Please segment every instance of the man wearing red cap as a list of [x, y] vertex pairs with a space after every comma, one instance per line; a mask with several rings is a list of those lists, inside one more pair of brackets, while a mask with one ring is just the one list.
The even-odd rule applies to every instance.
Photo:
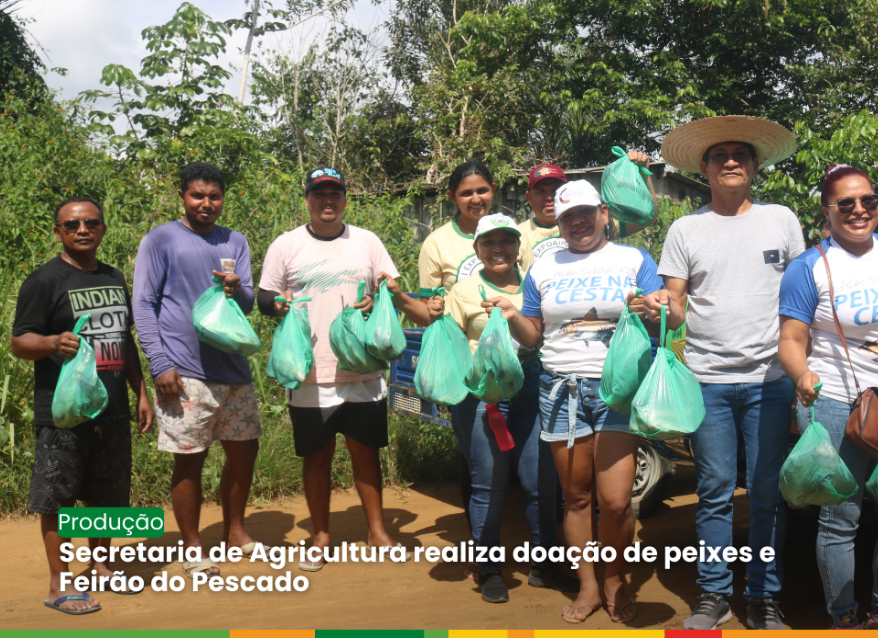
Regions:
[[[556, 190], [568, 181], [563, 169], [554, 164], [542, 163], [534, 168], [529, 175], [528, 190], [524, 194], [536, 216], [517, 225], [521, 233], [522, 253], [529, 249], [533, 252], [535, 260], [546, 254], [552, 254], [564, 249], [568, 246], [560, 236], [554, 212], [554, 198]], [[630, 236], [640, 231], [643, 227], [630, 223], [622, 225], [616, 220], [611, 218], [617, 237], [622, 238]], [[650, 159], [643, 153], [632, 151], [628, 154], [630, 159], [639, 165], [648, 167]], [[655, 202], [656, 198], [651, 178], [646, 176], [645, 181]]]

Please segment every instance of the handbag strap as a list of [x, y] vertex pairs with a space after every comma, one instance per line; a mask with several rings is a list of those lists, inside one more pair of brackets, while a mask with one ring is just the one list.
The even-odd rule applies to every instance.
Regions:
[[846, 356], [855, 382], [858, 397], [863, 395], [853, 366], [844, 334], [839, 320], [837, 314], [835, 306], [835, 296], [830, 268], [827, 256], [821, 244], [817, 244], [817, 248], [821, 255], [824, 263], [827, 274], [830, 298], [830, 304], [832, 311], [834, 322], [839, 336], [845, 351]]

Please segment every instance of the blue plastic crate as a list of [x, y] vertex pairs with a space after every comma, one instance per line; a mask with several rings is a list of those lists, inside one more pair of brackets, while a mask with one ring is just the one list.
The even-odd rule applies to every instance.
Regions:
[[438, 406], [434, 403], [428, 401], [417, 394], [414, 383], [414, 375], [420, 351], [424, 328], [406, 328], [405, 332], [407, 343], [406, 349], [401, 357], [390, 362], [390, 382], [389, 386], [390, 404], [390, 409], [395, 412], [409, 416], [445, 427], [450, 427], [450, 418], [446, 406]]

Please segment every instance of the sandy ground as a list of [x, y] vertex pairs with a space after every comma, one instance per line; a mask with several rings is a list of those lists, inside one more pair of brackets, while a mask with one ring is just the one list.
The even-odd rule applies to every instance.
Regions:
[[[3, 554], [0, 563], [0, 626], [9, 629], [294, 629], [574, 629], [560, 618], [560, 609], [572, 595], [527, 586], [527, 565], [507, 563], [505, 574], [511, 601], [503, 605], [484, 604], [473, 581], [463, 577], [463, 565], [427, 562], [400, 564], [332, 564], [310, 577], [307, 592], [192, 592], [189, 588], [177, 594], [146, 591], [136, 596], [98, 595], [104, 607], [100, 612], [75, 618], [44, 607], [48, 576], [36, 518], [0, 521]], [[680, 628], [697, 594], [695, 565], [681, 563], [666, 571], [660, 563], [664, 546], [696, 545], [694, 521], [694, 478], [692, 468], [683, 464], [670, 484], [668, 498], [653, 515], [637, 523], [637, 541], [659, 548], [659, 563], [631, 566], [629, 591], [636, 597], [639, 612], [628, 628]], [[406, 546], [442, 547], [470, 539], [456, 485], [415, 486], [405, 491], [385, 490], [385, 508], [389, 531]], [[827, 629], [829, 625], [814, 557], [816, 518], [812, 512], [790, 518], [785, 557], [785, 586], [781, 600], [787, 624], [794, 629]], [[247, 522], [253, 537], [271, 545], [292, 545], [310, 536], [310, 517], [303, 499], [249, 508]], [[331, 524], [335, 543], [364, 541], [367, 530], [356, 493], [340, 492], [333, 495]], [[870, 585], [869, 561], [878, 526], [873, 513], [861, 527], [858, 542], [858, 600], [867, 608]], [[504, 541], [510, 549], [527, 540], [520, 493], [512, 491], [505, 514]], [[220, 542], [222, 512], [215, 506], [203, 508], [203, 539], [207, 546]], [[734, 618], [723, 629], [745, 628], [745, 603], [740, 595], [745, 583], [744, 570], [735, 568]], [[278, 575], [268, 564], [243, 562], [223, 565], [223, 575]], [[735, 498], [735, 545], [746, 544], [747, 498], [741, 490]], [[133, 563], [124, 566], [147, 579], [164, 569], [171, 575], [182, 574], [179, 564], [162, 565]], [[577, 628], [617, 628], [604, 608]], [[172, 513], [166, 512], [166, 536], [152, 541], [174, 546], [179, 539]], [[72, 563], [73, 574], [84, 573], [84, 564]], [[291, 565], [292, 576], [306, 575]]]

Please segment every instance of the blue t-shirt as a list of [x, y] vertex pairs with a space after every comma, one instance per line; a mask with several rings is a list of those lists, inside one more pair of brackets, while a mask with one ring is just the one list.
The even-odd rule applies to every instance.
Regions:
[[[821, 395], [850, 404], [856, 397], [856, 388], [845, 352], [835, 326], [831, 307], [827, 273], [822, 257], [816, 247], [806, 251], [788, 266], [781, 283], [779, 314], [809, 324], [813, 350], [808, 360], [809, 369], [816, 373], [824, 384]], [[873, 237], [873, 249], [859, 258], [847, 252], [828, 237], [821, 244], [827, 255], [832, 275], [836, 310], [849, 350], [852, 364], [862, 388], [878, 386], [878, 249], [878, 241]]]
[[209, 288], [216, 285], [212, 280], [212, 270], [223, 272], [222, 259], [235, 259], [235, 271], [241, 278], [241, 287], [235, 299], [245, 314], [253, 310], [254, 298], [249, 247], [246, 238], [239, 232], [217, 226], [211, 234], [203, 235], [194, 232], [177, 220], [152, 229], [142, 240], [135, 263], [133, 294], [133, 311], [141, 345], [150, 363], [151, 376], [155, 379], [175, 367], [181, 376], [231, 385], [249, 384], [253, 381], [246, 357], [221, 351], [199, 340], [192, 322], [192, 309], [197, 299]]
[[657, 273], [657, 265], [646, 250], [609, 242], [602, 250], [591, 253], [575, 253], [565, 250], [540, 258], [530, 269], [524, 283], [523, 315], [544, 318], [544, 340], [541, 350], [542, 364], [548, 371], [558, 374], [576, 374], [583, 377], [600, 378], [609, 345], [629, 293], [640, 287], [646, 295], [663, 287], [663, 280]]

